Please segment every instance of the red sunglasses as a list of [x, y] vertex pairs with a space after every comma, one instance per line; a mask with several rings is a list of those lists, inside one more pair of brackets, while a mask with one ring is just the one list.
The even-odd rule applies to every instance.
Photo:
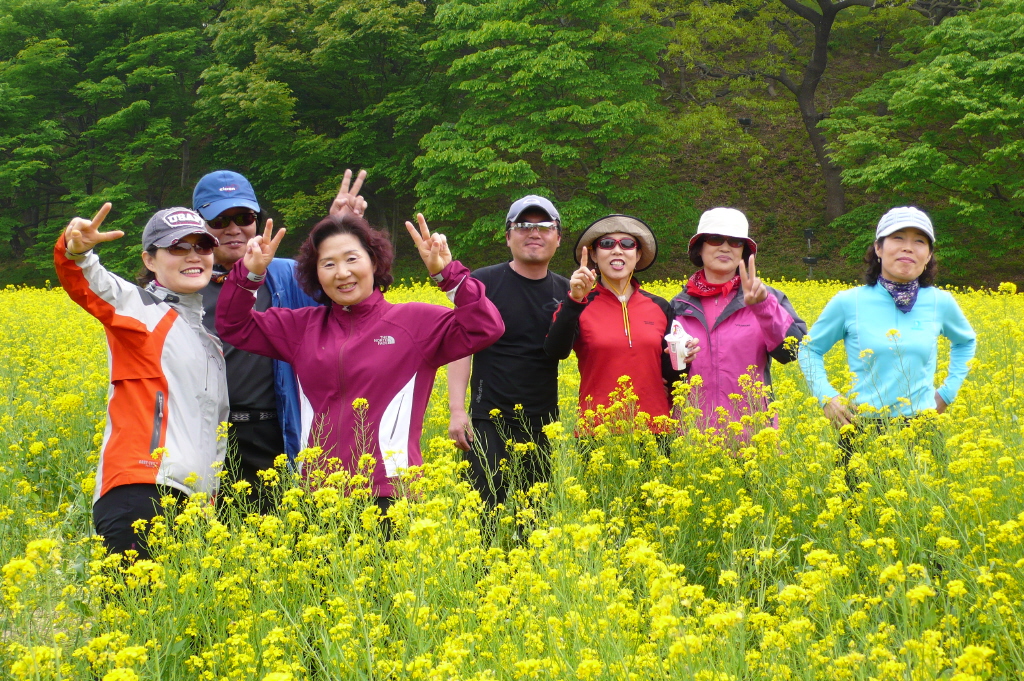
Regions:
[[611, 250], [618, 246], [619, 246], [624, 250], [632, 250], [634, 249], [639, 245], [635, 239], [628, 237], [624, 237], [620, 239], [616, 239], [611, 237], [604, 237], [596, 241], [596, 247], [603, 250]]

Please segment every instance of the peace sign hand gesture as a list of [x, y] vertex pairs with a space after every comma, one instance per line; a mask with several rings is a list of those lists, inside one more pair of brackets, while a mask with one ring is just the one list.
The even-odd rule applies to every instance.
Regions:
[[588, 267], [588, 252], [586, 247], [582, 248], [581, 265], [572, 275], [570, 279], [570, 297], [576, 302], [581, 303], [593, 288], [595, 284], [595, 275]]
[[756, 276], [755, 260], [752, 254], [749, 259], [749, 276], [748, 270], [741, 258], [739, 266], [741, 282], [745, 306], [751, 306], [760, 303], [766, 299], [768, 294], [767, 288], [760, 279]]
[[418, 213], [416, 217], [419, 225], [419, 230], [409, 220], [405, 223], [407, 230], [414, 241], [421, 257], [431, 276], [438, 274], [452, 261], [452, 255], [448, 246], [446, 236], [438, 233], [430, 234], [428, 226], [422, 213]]
[[244, 264], [247, 270], [256, 275], [263, 275], [274, 257], [281, 241], [286, 233], [286, 229], [282, 228], [272, 238], [273, 223], [272, 219], [268, 219], [265, 224], [264, 234], [256, 236], [249, 240], [243, 259]]
[[97, 231], [112, 208], [111, 202], [105, 202], [91, 220], [76, 217], [71, 220], [64, 233], [66, 249], [69, 253], [79, 255], [86, 253], [97, 244], [118, 239], [124, 236], [124, 232], [120, 230], [114, 230], [104, 233]]
[[363, 216], [368, 205], [365, 199], [359, 193], [367, 174], [365, 170], [360, 170], [353, 184], [352, 179], [352, 173], [351, 169], [346, 169], [337, 195], [333, 201], [329, 211], [329, 215], [343, 215], [347, 213], [352, 213], [359, 217]]

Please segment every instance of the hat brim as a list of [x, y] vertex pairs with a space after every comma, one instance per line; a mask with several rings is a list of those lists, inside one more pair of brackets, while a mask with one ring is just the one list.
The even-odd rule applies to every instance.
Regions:
[[248, 208], [259, 214], [261, 211], [259, 204], [254, 201], [240, 198], [227, 198], [212, 202], [207, 206], [194, 208], [194, 210], [200, 214], [203, 219], [209, 221], [219, 216], [222, 212], [231, 208], [240, 207]]
[[[688, 246], [688, 250], [693, 248], [700, 238], [717, 234], [710, 232], [696, 233], [689, 241]], [[738, 237], [743, 238], [750, 248], [752, 255], [757, 253], [757, 246], [756, 242], [748, 237]], [[725, 235], [718, 235], [721, 236], [726, 236], [726, 238], [738, 238]]]
[[655, 262], [657, 255], [657, 240], [651, 228], [641, 220], [632, 216], [620, 214], [614, 214], [599, 219], [587, 227], [577, 240], [574, 250], [574, 256], [577, 264], [581, 263], [583, 247], [591, 245], [596, 239], [606, 234], [615, 233], [625, 233], [637, 238], [641, 246], [641, 254], [634, 271], [639, 272], [646, 269]]
[[161, 248], [166, 248], [172, 246], [187, 237], [193, 235], [198, 235], [210, 238], [214, 243], [214, 247], [218, 247], [220, 244], [218, 239], [212, 234], [204, 229], [187, 227], [169, 234], [151, 244], [152, 247]]
[[876, 240], [888, 236], [897, 231], [904, 229], [914, 229], [920, 232], [929, 238], [930, 243], [934, 244], [934, 235], [930, 233], [918, 223], [908, 222], [898, 222], [895, 224], [887, 227], [880, 232], [876, 232]]

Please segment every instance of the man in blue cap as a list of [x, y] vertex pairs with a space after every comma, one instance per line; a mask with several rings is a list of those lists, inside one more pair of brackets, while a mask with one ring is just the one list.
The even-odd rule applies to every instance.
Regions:
[[[252, 486], [251, 500], [256, 511], [266, 513], [276, 507], [276, 495], [263, 484], [258, 472], [273, 467], [275, 459], [284, 452], [291, 460], [304, 447], [308, 437], [311, 413], [302, 418], [304, 400], [290, 364], [236, 349], [224, 342], [230, 409], [229, 453], [225, 466], [228, 472], [227, 484], [244, 480]], [[232, 266], [243, 257], [249, 240], [256, 236], [262, 210], [250, 182], [242, 174], [221, 169], [201, 177], [194, 190], [193, 207], [206, 222], [207, 230], [218, 239], [220, 245], [214, 249], [214, 273], [209, 285], [201, 291], [205, 310], [204, 325], [215, 335], [215, 311], [222, 285]], [[266, 273], [265, 285], [258, 289], [255, 309], [262, 312], [270, 307], [299, 308], [318, 304], [301, 290], [294, 276], [294, 260], [276, 257]], [[347, 170], [337, 197], [329, 210], [332, 214], [350, 210], [362, 215], [367, 203], [358, 194], [366, 174], [362, 170], [349, 190], [352, 174]]]
[[[566, 296], [570, 285], [566, 278], [547, 269], [561, 241], [560, 215], [551, 200], [531, 194], [514, 202], [506, 215], [505, 232], [511, 260], [474, 271], [471, 275], [486, 284], [486, 295], [498, 308], [507, 329], [499, 341], [483, 351], [447, 366], [451, 420], [448, 431], [470, 463], [469, 478], [488, 506], [503, 504], [512, 488], [527, 489], [534, 483], [548, 480], [550, 464], [547, 441], [540, 428], [558, 418], [557, 362], [544, 353], [544, 340], [559, 302]], [[527, 453], [514, 461], [505, 443], [509, 440], [526, 444]], [[466, 412], [465, 399], [472, 370], [471, 411]]]

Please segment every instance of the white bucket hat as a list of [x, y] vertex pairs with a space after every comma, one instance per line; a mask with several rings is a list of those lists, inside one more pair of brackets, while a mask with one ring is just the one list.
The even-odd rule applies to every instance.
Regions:
[[932, 222], [926, 213], [914, 207], [893, 207], [880, 220], [876, 229], [876, 240], [889, 235], [896, 231], [906, 228], [915, 228], [926, 234], [934, 246], [935, 236]]
[[704, 212], [701, 216], [696, 234], [690, 239], [688, 249], [692, 249], [699, 239], [705, 235], [719, 235], [731, 238], [743, 238], [749, 246], [752, 254], [757, 253], [757, 244], [749, 236], [749, 224], [744, 214], [737, 209], [722, 207], [717, 207]]

